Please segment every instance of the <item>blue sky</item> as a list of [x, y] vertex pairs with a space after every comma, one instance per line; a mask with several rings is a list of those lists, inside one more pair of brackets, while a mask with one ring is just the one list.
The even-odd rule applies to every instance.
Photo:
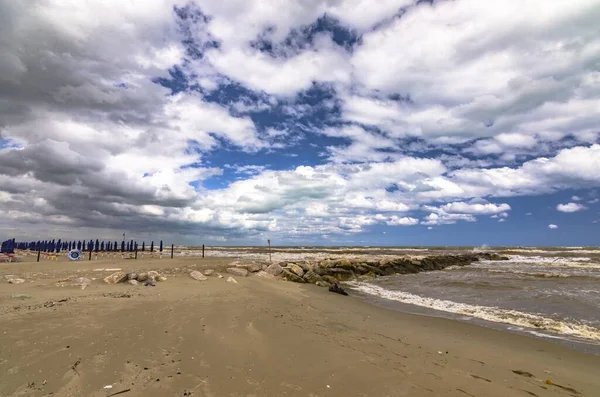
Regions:
[[291, 2], [283, 9], [278, 2], [225, 0], [221, 1], [128, 0], [118, 9], [96, 0], [71, 4], [39, 1], [35, 8], [0, 0], [0, 23], [5, 29], [0, 66], [0, 208], [4, 220], [0, 234], [22, 238], [117, 238], [125, 231], [135, 239], [156, 238], [187, 244], [261, 244], [268, 238], [283, 245], [599, 245], [600, 201], [600, 6], [596, 0], [508, 2], [482, 5], [480, 1], [342, 0]]

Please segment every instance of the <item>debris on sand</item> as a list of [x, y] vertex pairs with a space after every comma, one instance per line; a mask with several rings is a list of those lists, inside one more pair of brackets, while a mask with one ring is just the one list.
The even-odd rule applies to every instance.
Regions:
[[25, 294], [15, 294], [11, 295], [11, 298], [16, 299], [23, 300], [27, 299], [31, 299], [32, 297], [32, 296]]
[[232, 277], [228, 277], [227, 282], [230, 282], [235, 284], [239, 283]]
[[11, 284], [20, 284], [25, 283], [25, 280], [12, 275], [8, 275], [4, 277], [6, 278], [8, 283]]
[[195, 271], [197, 270], [190, 272], [190, 276], [195, 280], [200, 281], [205, 281], [209, 279], [203, 274], [199, 271]]

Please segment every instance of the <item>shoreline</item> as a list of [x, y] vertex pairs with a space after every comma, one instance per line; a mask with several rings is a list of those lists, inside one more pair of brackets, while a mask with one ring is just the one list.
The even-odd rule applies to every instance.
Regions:
[[[344, 297], [313, 285], [263, 279], [256, 276], [236, 277], [237, 285], [211, 275], [206, 281], [195, 281], [186, 272], [190, 269], [225, 269], [233, 258], [183, 258], [173, 260], [62, 262], [0, 264], [1, 275], [17, 269], [29, 280], [23, 284], [0, 283], [0, 327], [4, 331], [0, 357], [0, 395], [63, 396], [80, 395], [105, 397], [111, 394], [103, 387], [111, 385], [110, 393], [125, 390], [124, 397], [177, 395], [224, 396], [256, 395], [273, 396], [466, 396], [566, 396], [570, 388], [585, 396], [593, 396], [600, 386], [596, 371], [600, 366], [600, 357], [574, 350], [553, 342], [448, 319], [404, 313], [375, 306], [357, 297]], [[57, 282], [66, 275], [94, 274], [94, 268], [121, 268], [125, 270], [158, 270], [167, 276], [167, 281], [148, 287], [103, 283], [100, 277], [85, 289], [75, 286], [56, 287]], [[11, 298], [15, 294], [26, 294], [32, 298], [22, 300]]]

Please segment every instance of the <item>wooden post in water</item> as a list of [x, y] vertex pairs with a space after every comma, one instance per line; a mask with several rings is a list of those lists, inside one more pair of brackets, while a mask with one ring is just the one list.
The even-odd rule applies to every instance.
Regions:
[[171, 249], [171, 259], [173, 259], [174, 253], [174, 244], [172, 244]]
[[271, 246], [270, 239], [268, 239], [268, 245], [269, 257], [269, 261], [272, 262], [271, 255]]
[[41, 261], [40, 260], [41, 250], [42, 249], [38, 248], [37, 257], [37, 262]]
[[205, 256], [205, 246], [203, 243], [202, 248], [202, 258], [206, 257]]

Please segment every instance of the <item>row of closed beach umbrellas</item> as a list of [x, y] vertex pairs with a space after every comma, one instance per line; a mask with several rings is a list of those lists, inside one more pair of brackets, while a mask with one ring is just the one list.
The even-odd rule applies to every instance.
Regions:
[[[17, 242], [14, 238], [2, 242], [0, 248], [0, 252], [5, 253], [14, 253], [14, 249], [21, 250], [39, 251], [51, 253], [64, 251], [77, 250], [92, 252], [134, 252], [141, 248], [142, 253], [147, 249], [143, 241], [140, 248], [134, 240], [127, 241], [122, 240], [120, 244], [116, 241], [100, 241], [99, 239], [86, 241], [85, 240], [73, 241], [64, 241], [60, 239], [46, 240], [41, 240], [29, 242]], [[154, 241], [152, 241], [149, 248], [150, 252], [155, 252]], [[158, 251], [163, 253], [163, 241], [160, 240]]]

